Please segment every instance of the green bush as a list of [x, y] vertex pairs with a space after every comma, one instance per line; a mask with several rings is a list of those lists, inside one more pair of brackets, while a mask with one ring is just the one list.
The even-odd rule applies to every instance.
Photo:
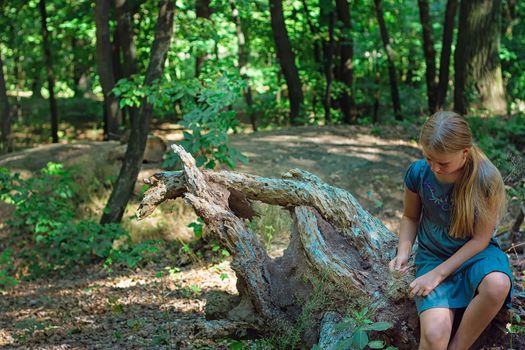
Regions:
[[14, 268], [11, 255], [12, 255], [11, 249], [4, 249], [0, 255], [0, 290], [2, 287], [13, 286], [18, 283], [17, 278], [13, 277], [15, 268]]
[[477, 140], [480, 147], [494, 163], [502, 173], [507, 189], [508, 194], [511, 199], [520, 202], [525, 202], [525, 183], [523, 179], [525, 176], [525, 154], [523, 150], [525, 149], [525, 115], [519, 114], [509, 118], [470, 118], [469, 122], [472, 128], [474, 136]]
[[[33, 277], [53, 271], [67, 271], [79, 266], [98, 261], [105, 261], [106, 267], [116, 262], [132, 267], [142, 260], [145, 253], [156, 249], [148, 242], [133, 246], [128, 233], [118, 224], [100, 224], [92, 220], [77, 220], [75, 210], [78, 200], [76, 191], [78, 187], [75, 181], [72, 170], [64, 169], [61, 164], [49, 163], [38, 176], [25, 180], [20, 178], [19, 174], [10, 174], [8, 170], [0, 168], [0, 199], [17, 206], [13, 218], [7, 223], [20, 232], [20, 237], [26, 240], [17, 253]], [[2, 277], [2, 261], [0, 256], [0, 280]], [[119, 241], [119, 248], [114, 247], [114, 241]]]
[[[236, 132], [238, 125], [235, 111], [230, 108], [240, 96], [245, 83], [237, 76], [221, 75], [216, 79], [211, 79], [202, 83], [196, 79], [190, 79], [186, 81], [179, 81], [175, 84], [168, 81], [155, 82], [152, 86], [147, 87], [141, 86], [141, 77], [135, 77], [130, 80], [123, 79], [118, 82], [113, 90], [114, 94], [120, 98], [120, 107], [139, 107], [144, 97], [150, 103], [154, 105], [156, 111], [172, 110], [174, 104], [178, 101], [182, 101], [184, 115], [180, 123], [184, 129], [183, 133], [184, 138], [181, 142], [182, 146], [195, 157], [197, 166], [204, 166], [208, 168], [213, 168], [219, 163], [224, 164], [233, 169], [238, 161], [246, 162], [247, 158], [229, 144], [228, 131]], [[167, 169], [173, 169], [179, 165], [179, 156], [171, 151], [167, 152], [163, 167]]]

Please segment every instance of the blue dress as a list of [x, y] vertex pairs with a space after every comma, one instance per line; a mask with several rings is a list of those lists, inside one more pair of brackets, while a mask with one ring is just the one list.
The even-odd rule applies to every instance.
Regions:
[[[415, 255], [416, 277], [421, 276], [435, 268], [451, 256], [469, 240], [467, 239], [456, 239], [449, 236], [448, 231], [451, 220], [451, 197], [454, 184], [445, 184], [438, 181], [425, 160], [418, 160], [410, 165], [406, 173], [404, 181], [409, 190], [418, 194], [422, 204], [422, 212], [417, 234], [418, 244]], [[449, 276], [428, 295], [424, 297], [415, 296], [416, 306], [419, 314], [427, 309], [439, 307], [454, 308], [465, 308], [476, 295], [478, 285], [487, 274], [496, 271], [507, 273], [512, 283], [512, 274], [507, 257], [493, 237], [487, 248], [463, 263], [454, 273]], [[505, 302], [506, 307], [511, 308], [512, 287]]]

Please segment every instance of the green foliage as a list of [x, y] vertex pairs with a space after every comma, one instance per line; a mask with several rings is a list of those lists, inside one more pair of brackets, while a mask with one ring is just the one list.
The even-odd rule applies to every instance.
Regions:
[[480, 147], [502, 173], [507, 189], [510, 198], [519, 202], [525, 202], [525, 181], [523, 180], [525, 173], [525, 166], [523, 149], [525, 149], [525, 115], [519, 114], [509, 118], [470, 118], [469, 120], [474, 136], [478, 141]]
[[[340, 349], [363, 349], [368, 346], [373, 349], [382, 349], [386, 346], [383, 341], [370, 341], [369, 336], [367, 332], [374, 331], [384, 331], [391, 328], [393, 324], [386, 322], [374, 322], [370, 320], [368, 314], [369, 310], [366, 306], [362, 311], [354, 311], [354, 317], [345, 317], [342, 322], [338, 323], [335, 328], [337, 331], [347, 331], [352, 334], [349, 338], [339, 341], [335, 348]], [[392, 350], [392, 347], [387, 348]]]
[[[13, 219], [7, 222], [10, 226], [19, 231], [24, 239], [18, 250], [18, 255], [23, 261], [32, 276], [37, 276], [54, 271], [63, 272], [97, 261], [104, 261], [107, 268], [115, 262], [133, 268], [141, 261], [158, 251], [159, 241], [145, 241], [135, 245], [131, 242], [129, 234], [118, 224], [101, 224], [89, 219], [77, 220], [75, 211], [78, 187], [75, 180], [73, 171], [55, 163], [49, 163], [37, 176], [27, 179], [22, 179], [19, 174], [10, 174], [8, 170], [0, 168], [0, 199], [16, 206]], [[8, 264], [11, 251], [6, 249], [0, 256], [0, 284], [14, 283], [7, 273], [12, 270], [12, 266]]]
[[27, 342], [36, 332], [45, 330], [50, 327], [45, 323], [32, 318], [26, 318], [16, 323], [15, 326], [16, 331], [15, 334], [15, 338], [18, 342], [23, 343]]
[[0, 290], [3, 287], [8, 287], [18, 284], [17, 278], [13, 277], [15, 270], [12, 259], [12, 251], [9, 249], [4, 249], [0, 255]]
[[[247, 163], [247, 158], [236, 149], [229, 145], [228, 134], [230, 130], [235, 132], [238, 125], [235, 111], [228, 109], [238, 97], [243, 86], [242, 81], [229, 77], [224, 76], [215, 81], [209, 82], [209, 86], [202, 86], [195, 96], [198, 102], [189, 113], [185, 114], [181, 123], [185, 130], [183, 134], [185, 138], [179, 143], [195, 157], [197, 166], [203, 166], [210, 169], [215, 168], [218, 163], [226, 165], [231, 168], [235, 168], [237, 161]], [[178, 163], [178, 156], [171, 151], [162, 165], [170, 169]]]
[[203, 228], [205, 224], [202, 218], [198, 218], [197, 220], [189, 224], [188, 227], [193, 229], [194, 234], [197, 239], [201, 238], [202, 236]]
[[[158, 81], [150, 86], [141, 85], [142, 78], [137, 76], [131, 80], [121, 79], [112, 92], [120, 98], [121, 108], [126, 106], [139, 107], [144, 99], [158, 110], [171, 110], [176, 102], [183, 102], [185, 113], [183, 118], [180, 122], [184, 129], [183, 133], [184, 137], [180, 144], [195, 157], [197, 166], [202, 166], [212, 169], [219, 163], [234, 169], [237, 162], [247, 162], [247, 158], [229, 144], [228, 135], [230, 131], [236, 132], [238, 125], [235, 111], [231, 110], [231, 106], [239, 97], [244, 86], [243, 81], [235, 75], [219, 74], [219, 75], [202, 83], [195, 79], [174, 83], [166, 80]], [[179, 159], [177, 155], [172, 152], [168, 152], [162, 166], [171, 169], [178, 165]]]
[[280, 335], [276, 340], [276, 347], [279, 349], [295, 349], [300, 342], [302, 333], [312, 328], [317, 320], [314, 316], [325, 307], [329, 300], [327, 297], [331, 291], [326, 288], [331, 286], [326, 283], [325, 277], [323, 276], [319, 279], [316, 277], [310, 277], [303, 282], [312, 284], [313, 289], [308, 300], [304, 304], [301, 312], [294, 327], [290, 329], [284, 334]]
[[127, 239], [125, 243], [121, 245], [117, 248], [110, 251], [104, 264], [107, 269], [111, 270], [110, 267], [114, 264], [120, 264], [130, 268], [135, 268], [140, 262], [149, 260], [158, 253], [160, 252], [161, 241], [157, 240], [146, 240], [136, 244], [132, 244], [131, 240]]

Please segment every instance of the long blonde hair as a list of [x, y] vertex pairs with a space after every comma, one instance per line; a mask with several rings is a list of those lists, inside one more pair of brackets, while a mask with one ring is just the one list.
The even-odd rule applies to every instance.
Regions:
[[472, 141], [472, 133], [466, 120], [456, 112], [441, 111], [432, 115], [425, 123], [421, 131], [419, 142], [423, 148], [433, 153], [442, 153], [449, 154], [469, 149], [462, 175], [455, 184], [452, 196], [452, 217], [449, 232], [450, 237], [465, 239], [473, 236], [476, 218], [488, 217], [496, 210], [499, 220], [505, 214], [506, 206], [506, 198], [503, 180], [499, 171], [480, 149]]

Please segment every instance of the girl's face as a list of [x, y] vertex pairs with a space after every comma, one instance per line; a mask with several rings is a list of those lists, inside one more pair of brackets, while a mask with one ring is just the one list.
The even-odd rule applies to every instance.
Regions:
[[466, 161], [469, 150], [470, 149], [466, 148], [460, 151], [452, 153], [436, 153], [430, 152], [423, 148], [423, 153], [429, 166], [434, 174], [435, 174], [440, 178], [451, 180], [456, 180], [450, 178], [460, 173], [464, 166]]

